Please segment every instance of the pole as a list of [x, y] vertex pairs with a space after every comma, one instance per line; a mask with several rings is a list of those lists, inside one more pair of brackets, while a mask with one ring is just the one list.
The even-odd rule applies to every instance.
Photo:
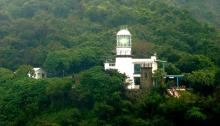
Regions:
[[163, 62], [163, 70], [165, 73], [165, 64]]
[[177, 88], [179, 88], [179, 77], [177, 77]]
[[62, 71], [63, 73], [63, 78], [64, 76], [64, 70]]

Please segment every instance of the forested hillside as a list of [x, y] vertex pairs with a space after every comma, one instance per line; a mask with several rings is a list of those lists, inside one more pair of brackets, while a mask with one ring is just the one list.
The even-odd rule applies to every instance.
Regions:
[[218, 0], [166, 0], [168, 1], [170, 5], [179, 7], [188, 11], [200, 21], [204, 21], [213, 25], [217, 26], [219, 29], [220, 25], [219, 21], [220, 19], [220, 1]]
[[[103, 1], [95, 0], [91, 1], [81, 0], [67, 0], [63, 1], [53, 0], [33, 1], [27, 0], [20, 1], [16, 0], [8, 1], [1, 0], [1, 26], [0, 30], [1, 36], [0, 60], [1, 66], [14, 70], [20, 65], [25, 64], [29, 64], [36, 67], [43, 66], [48, 70], [52, 72], [63, 69], [70, 74], [77, 69], [84, 69], [78, 67], [77, 64], [88, 63], [82, 59], [84, 52], [88, 59], [93, 59], [94, 61], [90, 60], [89, 64], [85, 64], [85, 66], [93, 66], [100, 63], [114, 51], [115, 43], [115, 34], [122, 25], [127, 25], [130, 31], [132, 31], [135, 49], [134, 52], [136, 56], [147, 56], [146, 52], [139, 52], [148, 50], [148, 52], [157, 51], [161, 58], [169, 58], [167, 51], [173, 52], [177, 55], [180, 54], [179, 60], [185, 57], [180, 53], [183, 53], [188, 56], [192, 54], [203, 55], [210, 59], [210, 61], [219, 64], [219, 36], [216, 29], [207, 25], [200, 23], [191, 17], [187, 12], [168, 6], [164, 3], [155, 0], [145, 1], [113, 1]], [[140, 47], [143, 43], [147, 45], [141, 51]], [[82, 53], [82, 56], [76, 53]]]
[[[68, 125], [91, 126], [160, 126], [214, 125], [218, 122], [220, 115], [220, 91], [219, 87], [220, 75], [220, 36], [218, 20], [219, 10], [218, 1], [213, 0], [209, 4], [204, 0], [204, 2], [180, 0], [176, 1], [168, 0], [164, 1], [158, 0], [0, 0], [0, 113], [0, 125], [6, 126], [16, 125], [39, 126], [64, 126]], [[106, 59], [113, 58], [115, 54], [116, 32], [122, 27], [127, 27], [132, 34], [133, 50], [134, 57], [148, 57], [154, 53], [157, 52], [159, 58], [167, 61], [166, 68], [167, 74], [185, 74], [184, 83], [191, 85], [192, 90], [185, 92], [180, 99], [169, 97], [163, 93], [167, 86], [162, 80], [159, 86], [150, 92], [141, 91], [135, 94], [125, 90], [124, 76], [114, 71], [103, 71], [103, 63]], [[39, 80], [35, 80], [27, 77], [27, 73], [33, 67], [42, 67], [47, 71], [50, 78]], [[203, 6], [212, 8], [206, 12]], [[210, 19], [206, 13], [212, 13]], [[201, 15], [196, 13], [202, 9]], [[193, 4], [198, 4], [198, 10]], [[208, 21], [211, 25], [204, 22]]]

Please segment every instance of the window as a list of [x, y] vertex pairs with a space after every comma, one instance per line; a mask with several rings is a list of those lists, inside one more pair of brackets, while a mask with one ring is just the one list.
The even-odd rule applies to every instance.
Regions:
[[118, 42], [117, 45], [119, 47], [130, 47], [131, 45], [131, 40], [130, 36], [126, 35], [120, 35], [122, 36], [118, 36], [117, 41]]
[[42, 78], [45, 78], [46, 77], [44, 73], [42, 73]]
[[109, 66], [115, 66], [115, 63], [110, 63]]
[[140, 85], [140, 77], [134, 77], [134, 81], [135, 85]]
[[148, 74], [146, 72], [145, 74], [145, 78], [148, 78]]
[[140, 64], [134, 64], [134, 74], [140, 74], [141, 73], [141, 69]]

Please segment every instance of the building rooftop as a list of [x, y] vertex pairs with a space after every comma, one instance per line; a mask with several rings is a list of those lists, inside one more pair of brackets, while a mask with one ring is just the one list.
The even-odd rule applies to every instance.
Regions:
[[119, 35], [131, 35], [131, 34], [127, 29], [123, 29], [121, 30], [116, 34]]

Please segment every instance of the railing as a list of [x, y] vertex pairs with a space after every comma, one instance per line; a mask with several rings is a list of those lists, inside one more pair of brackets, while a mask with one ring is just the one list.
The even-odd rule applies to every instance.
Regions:
[[143, 67], [146, 68], [152, 68], [153, 64], [152, 66], [152, 63], [145, 63], [141, 64], [142, 69]]

